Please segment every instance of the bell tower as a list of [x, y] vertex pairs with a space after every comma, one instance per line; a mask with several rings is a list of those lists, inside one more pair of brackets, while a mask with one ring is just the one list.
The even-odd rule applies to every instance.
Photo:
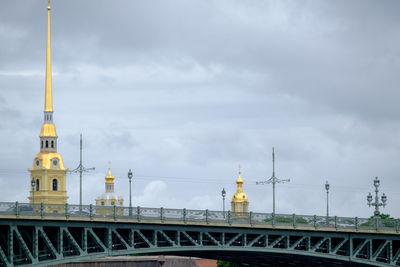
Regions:
[[47, 31], [46, 54], [45, 90], [44, 109], [44, 118], [39, 137], [40, 141], [39, 145], [40, 151], [34, 158], [32, 168], [28, 169], [31, 174], [30, 177], [30, 194], [28, 198], [31, 203], [37, 204], [42, 202], [48, 204], [65, 204], [68, 198], [66, 188], [66, 174], [67, 170], [64, 166], [63, 160], [61, 156], [57, 151], [57, 136], [55, 124], [53, 122], [52, 84], [51, 61], [50, 22], [50, 0], [48, 0], [47, 13]]

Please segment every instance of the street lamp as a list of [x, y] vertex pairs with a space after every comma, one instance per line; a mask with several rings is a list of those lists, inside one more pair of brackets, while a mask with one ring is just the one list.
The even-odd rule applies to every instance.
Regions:
[[223, 216], [225, 219], [225, 200], [226, 192], [224, 188], [223, 188], [221, 193], [223, 200]]
[[31, 181], [32, 191], [32, 202], [34, 208], [34, 197], [35, 187], [36, 183], [34, 177]]
[[327, 199], [326, 213], [327, 215], [325, 216], [329, 217], [329, 190], [330, 186], [328, 182], [329, 181], [326, 181], [325, 186], [327, 196], [326, 201]]
[[129, 216], [132, 216], [132, 206], [131, 191], [131, 182], [133, 177], [133, 173], [132, 173], [131, 169], [129, 169], [128, 176], [130, 187], [130, 191], [129, 189], [130, 194], [129, 199]]
[[375, 190], [375, 200], [373, 203], [373, 197], [370, 191], [367, 197], [368, 205], [369, 207], [374, 206], [375, 208], [374, 215], [375, 217], [379, 217], [380, 213], [379, 208], [380, 206], [384, 207], [386, 206], [387, 196], [383, 193], [381, 197], [381, 201], [380, 203], [378, 194], [379, 192], [380, 180], [377, 178], [379, 177], [375, 177], [373, 184], [374, 184]]
[[272, 148], [272, 158], [273, 168], [272, 177], [269, 179], [265, 181], [260, 181], [256, 182], [257, 185], [272, 184], [273, 190], [273, 214], [275, 217], [275, 189], [276, 183], [281, 183], [290, 182], [290, 179], [278, 179], [275, 175], [275, 157], [274, 148]]

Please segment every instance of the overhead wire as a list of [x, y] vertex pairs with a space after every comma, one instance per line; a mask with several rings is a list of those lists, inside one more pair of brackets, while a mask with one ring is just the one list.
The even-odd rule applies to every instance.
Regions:
[[[207, 184], [232, 185], [232, 178], [201, 177], [201, 178], [194, 177], [180, 176], [173, 176], [151, 175], [138, 174], [134, 176], [134, 180], [146, 181], [150, 178], [153, 179], [177, 183], [192, 183]], [[289, 182], [291, 183], [280, 184], [279, 187], [281, 187], [292, 190], [293, 189], [297, 189], [311, 190], [313, 191], [322, 190], [323, 185], [317, 184], [311, 184], [297, 183]], [[356, 187], [337, 185], [331, 184], [331, 191], [348, 192], [368, 192], [372, 191], [371, 188], [363, 187]], [[0, 169], [0, 175], [14, 174], [29, 174], [29, 170], [11, 169]], [[246, 182], [246, 187], [256, 187], [256, 179], [247, 177]], [[400, 191], [393, 190], [389, 188], [383, 186], [380, 188], [386, 192], [384, 193], [400, 194]], [[97, 171], [86, 175], [95, 176], [102, 176], [105, 174]], [[118, 177], [123, 177], [128, 174], [118, 172], [112, 173]]]

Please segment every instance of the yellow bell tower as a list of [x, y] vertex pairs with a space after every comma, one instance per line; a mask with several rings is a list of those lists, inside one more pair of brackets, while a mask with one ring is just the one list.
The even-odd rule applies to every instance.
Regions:
[[30, 195], [28, 198], [30, 203], [65, 204], [68, 198], [66, 188], [66, 174], [67, 170], [64, 166], [63, 160], [61, 156], [57, 151], [57, 138], [56, 128], [53, 122], [52, 84], [51, 61], [50, 28], [50, 0], [48, 0], [47, 13], [48, 13], [47, 30], [46, 62], [45, 85], [44, 118], [40, 133], [40, 151], [35, 157], [33, 161], [32, 168], [28, 169], [31, 174], [30, 177]]
[[244, 181], [241, 177], [241, 167], [239, 164], [239, 168], [238, 177], [236, 181], [237, 185], [237, 190], [233, 196], [232, 198], [231, 207], [231, 213], [232, 211], [234, 217], [246, 217], [248, 212], [249, 204], [247, 195], [243, 192], [243, 185]]

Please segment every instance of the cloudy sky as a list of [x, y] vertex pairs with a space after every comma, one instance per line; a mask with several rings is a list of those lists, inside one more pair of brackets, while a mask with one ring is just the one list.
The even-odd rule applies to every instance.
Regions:
[[[331, 184], [330, 197], [331, 214], [342, 216], [371, 216], [373, 211], [367, 206], [366, 195], [373, 190], [372, 180], [377, 175], [381, 180], [381, 189], [388, 195], [388, 204], [384, 212], [400, 218], [400, 185], [400, 110], [399, 106], [400, 36], [400, 1], [256, 1], [203, 1], [199, 0], [143, 1], [70, 0], [52, 2], [52, 47], [54, 116], [59, 138], [58, 149], [67, 167], [73, 169], [79, 164], [79, 133], [84, 137], [84, 166], [97, 168], [84, 176], [84, 203], [89, 204], [104, 191], [104, 182], [109, 160], [116, 179], [116, 191], [125, 197], [127, 206], [129, 197], [128, 169], [133, 168], [133, 205], [157, 207], [204, 209], [222, 209], [221, 189], [227, 189], [227, 204], [236, 189], [237, 167], [241, 163], [245, 191], [249, 197], [251, 210], [257, 212], [272, 212], [272, 187], [256, 185], [256, 181], [271, 178], [271, 148], [276, 148], [276, 173], [278, 178], [290, 178], [292, 182], [277, 185], [277, 213], [325, 214], [325, 180]], [[28, 170], [39, 148], [39, 135], [43, 112], [47, 1], [1, 0], [0, 7], [0, 201], [27, 201], [30, 180]], [[73, 174], [67, 177], [69, 203], [79, 203], [79, 175]]]

